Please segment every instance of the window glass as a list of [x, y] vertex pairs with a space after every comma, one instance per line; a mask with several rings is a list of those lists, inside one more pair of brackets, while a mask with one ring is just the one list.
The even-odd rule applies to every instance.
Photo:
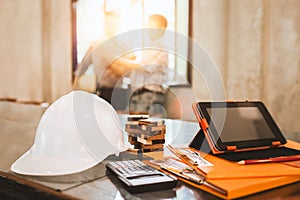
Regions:
[[[167, 20], [167, 30], [173, 31], [188, 36], [188, 1], [184, 0], [125, 0], [78, 0], [76, 7], [76, 21], [77, 43], [77, 62], [80, 63], [91, 45], [91, 44], [104, 38], [113, 36], [112, 33], [117, 31], [119, 33], [145, 27], [149, 16], [154, 13], [163, 15]], [[175, 73], [169, 75], [169, 81], [176, 81], [179, 74], [187, 79], [187, 61], [180, 57], [188, 55], [177, 56], [173, 53], [169, 53], [168, 65]], [[118, 23], [112, 23], [114, 22], [106, 23], [105, 18], [112, 13], [117, 13], [122, 20]], [[174, 48], [188, 48], [184, 47], [176, 47], [176, 38], [174, 38]]]

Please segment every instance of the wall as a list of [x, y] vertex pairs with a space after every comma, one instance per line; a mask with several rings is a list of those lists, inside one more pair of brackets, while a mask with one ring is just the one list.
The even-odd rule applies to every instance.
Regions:
[[0, 37], [0, 98], [3, 99], [7, 98], [22, 101], [37, 102], [46, 101], [51, 102], [63, 94], [71, 90], [72, 73], [71, 18], [71, 0], [30, 0], [26, 1], [16, 0], [0, 0], [0, 22], [1, 26]]
[[[300, 1], [294, 0], [192, 0], [192, 14], [193, 18], [192, 33], [193, 39], [205, 48], [218, 66], [223, 80], [226, 95], [226, 99], [255, 99], [264, 101], [281, 128], [286, 132], [300, 132], [296, 119], [300, 116], [300, 93], [299, 89], [300, 61]], [[0, 98], [13, 98], [25, 101], [52, 101], [71, 90], [71, 58], [71, 0], [32, 0], [28, 1], [12, 0], [1, 0], [0, 5]], [[172, 88], [171, 93], [175, 94], [181, 103], [182, 118], [191, 120], [195, 119], [190, 106], [194, 100], [209, 100], [209, 94], [204, 81], [197, 73], [193, 72], [193, 88]], [[169, 104], [170, 109], [174, 111], [173, 104]], [[171, 113], [175, 116], [181, 116], [176, 113]]]
[[[226, 99], [245, 100], [262, 100], [267, 106], [282, 130], [286, 132], [295, 132], [300, 133], [300, 127], [297, 122], [300, 115], [300, 23], [300, 1], [296, 0], [230, 0], [226, 1], [214, 0], [193, 0], [193, 19], [192, 34], [195, 41], [204, 46], [219, 68], [223, 81], [226, 95]], [[193, 90], [197, 95], [198, 100], [206, 100], [210, 99], [205, 84], [194, 70], [193, 75]]]

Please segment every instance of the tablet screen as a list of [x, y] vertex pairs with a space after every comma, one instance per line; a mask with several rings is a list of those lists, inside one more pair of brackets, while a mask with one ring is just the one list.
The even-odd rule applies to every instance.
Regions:
[[200, 115], [200, 118], [205, 118], [209, 125], [207, 132], [210, 138], [209, 138], [218, 150], [226, 150], [228, 146], [234, 146], [239, 149], [246, 148], [253, 148], [265, 146], [272, 146], [274, 141], [278, 146], [278, 141], [281, 144], [285, 144], [286, 140], [265, 106], [262, 102], [256, 101], [248, 102], [198, 102], [194, 104], [194, 110], [197, 115]]
[[[230, 142], [250, 140], [265, 139], [270, 138], [274, 138], [274, 134], [272, 130], [269, 126], [261, 113], [257, 107], [231, 107], [227, 108], [214, 108], [214, 114], [217, 115], [222, 112], [226, 112], [225, 120], [224, 123], [222, 131], [221, 129], [220, 139], [224, 142]], [[212, 108], [206, 108], [211, 117], [212, 112]], [[217, 123], [213, 117], [212, 121], [215, 125]]]

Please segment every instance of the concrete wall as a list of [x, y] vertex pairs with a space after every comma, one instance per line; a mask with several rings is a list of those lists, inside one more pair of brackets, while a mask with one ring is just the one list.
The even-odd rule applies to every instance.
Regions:
[[0, 0], [0, 23], [1, 27], [0, 34], [0, 98], [16, 99], [20, 101], [33, 101], [37, 102], [46, 101], [51, 102], [72, 89], [72, 65], [71, 20], [71, 0], [28, 0], [24, 1], [16, 0]]
[[[225, 91], [226, 99], [245, 100], [262, 100], [267, 106], [282, 130], [286, 132], [295, 132], [300, 133], [300, 127], [297, 122], [300, 115], [300, 14], [300, 1], [296, 0], [230, 0], [226, 1], [218, 0], [193, 0], [193, 37], [199, 44], [203, 45], [217, 65], [222, 75]], [[194, 70], [193, 77], [193, 90], [197, 95], [198, 100], [210, 100], [206, 87], [199, 83], [200, 78]]]

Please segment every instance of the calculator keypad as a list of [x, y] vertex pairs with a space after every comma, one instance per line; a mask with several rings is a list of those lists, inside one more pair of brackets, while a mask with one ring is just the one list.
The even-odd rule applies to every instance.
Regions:
[[161, 172], [147, 165], [141, 161], [139, 160], [130, 160], [126, 161], [119, 161], [108, 163], [108, 167], [112, 170], [118, 174], [119, 173], [123, 176], [127, 178], [131, 178], [141, 176], [148, 176], [156, 174], [161, 174]]

